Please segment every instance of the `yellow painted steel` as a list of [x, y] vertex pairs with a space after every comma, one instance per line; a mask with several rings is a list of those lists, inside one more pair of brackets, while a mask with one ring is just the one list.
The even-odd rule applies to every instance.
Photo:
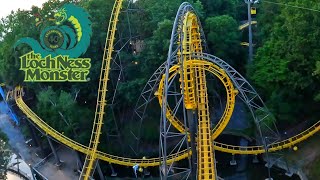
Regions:
[[[204, 64], [208, 64], [208, 62], [196, 60], [192, 59], [192, 55], [200, 55], [202, 52], [202, 44], [200, 34], [200, 26], [198, 20], [197, 15], [192, 12], [186, 12], [182, 29], [183, 31], [183, 42], [178, 42], [182, 44], [183, 48], [184, 78], [185, 89], [184, 93], [185, 99], [186, 109], [188, 109], [188, 104], [195, 109], [198, 105], [195, 99], [197, 95], [195, 90], [197, 89], [198, 85], [199, 78], [202, 78], [202, 85], [206, 87], [206, 77], [204, 71], [205, 71]], [[227, 92], [227, 103], [226, 108], [222, 117], [217, 125], [212, 132], [212, 140], [216, 139], [216, 138], [223, 130], [227, 124], [231, 117], [233, 110], [235, 102], [235, 95], [238, 90], [234, 90], [232, 82], [225, 72], [220, 68], [212, 63], [209, 66], [214, 68], [215, 70], [211, 72], [220, 79], [223, 83], [226, 88]], [[203, 71], [201, 77], [196, 76], [197, 71]], [[218, 71], [220, 73], [213, 73], [214, 71]], [[175, 127], [179, 130], [182, 127]], [[191, 99], [195, 100], [187, 102]], [[194, 63], [196, 66], [192, 67]], [[174, 122], [177, 126], [179, 124]], [[179, 131], [184, 133], [184, 128], [183, 131]], [[192, 103], [196, 103], [195, 105]]]
[[[184, 37], [182, 42], [183, 50], [183, 59], [184, 66], [183, 73], [179, 65], [173, 66], [170, 70], [170, 79], [174, 78], [174, 74], [180, 73], [184, 80], [186, 85], [184, 91], [186, 106], [187, 109], [197, 109], [199, 118], [198, 135], [198, 179], [215, 179], [213, 149], [232, 154], [258, 154], [265, 153], [263, 146], [252, 146], [246, 147], [229, 145], [217, 142], [212, 142], [223, 130], [230, 120], [233, 110], [235, 102], [235, 96], [237, 92], [234, 88], [232, 83], [226, 72], [213, 63], [202, 60], [198, 60], [192, 59], [192, 54], [202, 53], [202, 48], [199, 30], [199, 26], [196, 15], [191, 12], [187, 12], [184, 19], [183, 28]], [[122, 0], [116, 0], [114, 5], [109, 23], [101, 70], [96, 110], [90, 143], [88, 147], [77, 142], [65, 136], [48, 125], [27, 106], [22, 99], [23, 91], [21, 87], [17, 87], [14, 93], [14, 97], [18, 106], [27, 117], [43, 131], [63, 144], [71, 148], [87, 155], [83, 170], [80, 179], [89, 179], [94, 169], [94, 163], [96, 159], [100, 159], [115, 164], [127, 166], [133, 166], [137, 164], [141, 167], [156, 166], [160, 165], [159, 157], [147, 159], [137, 159], [114, 156], [97, 150], [103, 122], [103, 117], [106, 100], [107, 85], [109, 73], [110, 65], [112, 58], [113, 46], [118, 18], [121, 8]], [[205, 75], [206, 71], [210, 72], [220, 79], [225, 87], [227, 92], [227, 104], [223, 115], [218, 123], [213, 130], [210, 130], [210, 124], [206, 80]], [[320, 130], [320, 120], [307, 130], [295, 136], [288, 139], [271, 145], [268, 150], [270, 152], [292, 147], [296, 144], [308, 138]], [[180, 120], [173, 116], [173, 111], [167, 106], [167, 118], [178, 131], [185, 132], [184, 124]], [[171, 164], [176, 161], [186, 158], [192, 154], [191, 151], [184, 150], [167, 157], [167, 163]], [[165, 75], [162, 76], [157, 94], [162, 94], [164, 87], [164, 79]], [[250, 24], [246, 23], [238, 28], [241, 30]], [[160, 105], [162, 105], [162, 97], [158, 96]], [[178, 51], [178, 57], [182, 53]], [[256, 20], [251, 23], [256, 24]]]
[[[244, 23], [244, 24], [239, 26], [239, 30], [243, 30], [245, 28], [249, 26], [249, 22], [248, 22]], [[251, 23], [252, 25], [257, 24], [257, 21], [251, 21]]]
[[[219, 134], [221, 134], [224, 128], [228, 123], [232, 115], [235, 103], [235, 95], [236, 95], [238, 91], [234, 89], [231, 79], [227, 76], [226, 72], [213, 63], [201, 60], [190, 60], [192, 61], [187, 61], [185, 65], [189, 67], [189, 64], [193, 64], [195, 67], [199, 67], [200, 65], [204, 65], [200, 67], [216, 76], [223, 84], [226, 90], [227, 94], [227, 98], [226, 107], [223, 114], [218, 123], [212, 131], [212, 140], [216, 138]], [[176, 117], [172, 114], [172, 111], [168, 105], [167, 107], [167, 115], [166, 115], [168, 119], [171, 123], [178, 131], [182, 133], [185, 132], [185, 127], [183, 123]], [[161, 94], [162, 94], [164, 89], [164, 85], [165, 75], [163, 75], [162, 78], [159, 83], [159, 88], [156, 94], [158, 98], [160, 106], [162, 105], [162, 101], [163, 101]], [[179, 69], [179, 65], [174, 65], [176, 66], [171, 67], [169, 71], [170, 76], [169, 77], [169, 81], [178, 73]]]
[[184, 21], [182, 29], [183, 31], [183, 38], [182, 42], [183, 52], [183, 72], [184, 88], [185, 109], [197, 109], [198, 113], [197, 152], [198, 160], [197, 165], [198, 170], [197, 172], [199, 180], [208, 179], [215, 179], [216, 175], [215, 170], [215, 166], [213, 148], [211, 138], [209, 109], [207, 93], [206, 78], [205, 71], [202, 67], [204, 65], [199, 65], [200, 68], [195, 67], [192, 63], [188, 63], [192, 60], [192, 53], [202, 53], [202, 46], [200, 34], [200, 28], [198, 20], [197, 15], [192, 12], [187, 12], [184, 17]]
[[[270, 145], [268, 151], [269, 152], [273, 152], [284, 149], [291, 148], [292, 148], [297, 144], [309, 138], [319, 131], [320, 131], [320, 121], [319, 121], [306, 130], [292, 137], [276, 143]], [[255, 155], [265, 153], [266, 151], [263, 146], [251, 146], [247, 147], [241, 146], [236, 146], [215, 142], [214, 146], [216, 150], [232, 154], [251, 154]]]
[[[190, 12], [185, 13], [182, 27], [183, 37], [181, 44], [182, 46], [182, 51], [183, 63], [183, 69], [180, 73], [180, 76], [183, 76], [184, 86], [184, 103], [186, 109], [197, 109], [198, 113], [197, 151], [198, 159], [198, 180], [207, 179], [216, 179], [214, 156], [212, 141], [221, 133], [228, 123], [232, 114], [235, 102], [235, 95], [231, 81], [225, 74], [225, 76], [229, 84], [232, 88], [227, 94], [233, 96], [228, 101], [231, 108], [226, 108], [230, 115], [228, 116], [223, 116], [219, 122], [215, 127], [215, 130], [211, 134], [211, 123], [209, 114], [209, 110], [206, 80], [206, 72], [204, 68], [204, 63], [207, 61], [195, 61], [192, 59], [192, 55], [197, 55], [202, 53], [202, 45], [200, 33], [200, 27], [196, 13]], [[173, 122], [174, 118], [170, 120], [174, 126], [180, 124]], [[174, 116], [170, 115], [166, 118], [171, 118]], [[198, 64], [192, 62], [194, 62], [201, 62]], [[167, 110], [167, 114], [171, 112]], [[182, 128], [177, 127], [178, 130]], [[162, 100], [158, 101], [162, 103]], [[225, 72], [219, 68], [218, 69]]]
[[[212, 138], [210, 128], [211, 130], [211, 123], [209, 114], [209, 110], [207, 90], [205, 71], [202, 69], [197, 69], [196, 72], [196, 83], [197, 91], [198, 102], [197, 100], [198, 106], [198, 133], [197, 137], [198, 141], [197, 140], [198, 160], [198, 179], [203, 180], [216, 179], [214, 156], [212, 142]], [[200, 67], [204, 65], [200, 65]]]
[[[17, 87], [15, 92], [15, 100], [17, 105], [22, 112], [36, 125], [43, 131], [48, 135], [52, 137], [61, 143], [67, 146], [72, 149], [76, 150], [85, 154], [88, 154], [90, 150], [87, 146], [81, 144], [67, 137], [61, 133], [52, 128], [33, 112], [24, 102], [22, 97], [23, 93], [22, 88]], [[160, 166], [159, 157], [146, 159], [143, 158], [141, 159], [128, 158], [111, 155], [97, 150], [97, 158], [110, 163], [115, 164], [126, 166], [133, 166], [137, 164], [142, 167], [156, 166]], [[319, 131], [320, 131], [320, 121], [319, 121], [306, 130], [302, 132], [297, 135], [277, 143], [271, 145], [268, 151], [272, 152], [283, 149], [287, 148], [291, 148], [310, 137]], [[214, 149], [223, 152], [233, 154], [250, 154], [255, 155], [265, 153], [265, 149], [261, 146], [237, 146], [214, 142]], [[173, 154], [167, 157], [167, 162], [169, 164], [183, 159], [191, 155], [191, 151], [183, 150], [177, 154]]]
[[[193, 29], [198, 27], [197, 17], [194, 13], [188, 12], [187, 12], [184, 17], [183, 26], [182, 24], [183, 30], [183, 38], [181, 43], [180, 41], [180, 37], [178, 43], [182, 45], [182, 56], [183, 58], [181, 63], [180, 58], [180, 53], [178, 54], [179, 64], [183, 64], [184, 63], [192, 58], [192, 52], [202, 52], [201, 40], [192, 37], [192, 33]], [[195, 110], [197, 107], [195, 88], [195, 72], [193, 68], [188, 68], [190, 67], [183, 66], [183, 69], [180, 69], [180, 83], [183, 79], [184, 83], [184, 100], [185, 108]], [[181, 88], [182, 88], [182, 83], [180, 84]]]
[[252, 15], [256, 15], [257, 14], [257, 10], [256, 7], [251, 7], [251, 13]]
[[112, 56], [116, 30], [119, 16], [122, 5], [123, 0], [115, 0], [115, 2], [112, 10], [111, 17], [109, 22], [107, 35], [105, 45], [104, 52], [101, 69], [99, 84], [97, 101], [95, 115], [93, 125], [92, 132], [89, 145], [90, 150], [86, 157], [80, 177], [80, 179], [88, 180], [92, 176], [95, 167], [94, 164], [96, 160], [97, 156], [96, 152], [98, 147], [100, 136], [102, 134], [101, 129], [103, 124], [103, 120], [105, 111], [107, 88], [107, 84], [109, 79], [109, 75], [110, 65], [112, 60]]
[[[204, 101], [208, 102], [207, 97], [207, 92], [205, 83], [202, 83], [206, 80], [204, 75], [200, 74], [196, 75], [196, 79], [201, 79], [197, 83], [198, 93], [196, 97], [198, 97], [197, 102], [199, 122], [198, 131], [198, 160], [202, 160], [198, 164], [198, 179], [214, 179], [214, 162], [212, 145], [212, 141], [221, 133], [228, 123], [231, 117], [234, 108], [235, 100], [235, 96], [237, 92], [234, 88], [231, 80], [224, 71], [213, 63], [202, 60], [189, 60], [184, 63], [185, 68], [192, 68], [198, 73], [204, 73], [207, 71], [213, 74], [221, 80], [226, 89], [227, 93], [227, 101], [225, 110], [221, 119], [214, 129], [211, 135], [210, 128], [210, 122], [208, 108], [208, 104]], [[176, 117], [172, 115], [172, 110], [167, 106], [167, 119], [171, 122], [173, 126], [181, 132], [185, 132], [185, 128], [183, 124]], [[165, 76], [164, 74], [160, 80], [158, 92], [157, 91], [160, 107], [162, 104], [162, 98], [161, 94], [163, 93]], [[179, 65], [176, 65], [169, 69], [170, 76], [169, 77], [169, 81], [176, 75], [179, 69]], [[211, 156], [207, 156], [212, 152]]]
[[[67, 146], [72, 149], [76, 150], [85, 154], [90, 154], [93, 150], [67, 137], [61, 133], [52, 128], [33, 112], [24, 102], [22, 98], [22, 88], [17, 87], [15, 92], [15, 100], [17, 105], [22, 112], [35, 124], [48, 135], [52, 137], [61, 143]], [[139, 164], [140, 167], [159, 166], [160, 164], [159, 158], [154, 158], [144, 159], [146, 158], [138, 159], [121, 157], [108, 154], [100, 151], [96, 151], [96, 158], [109, 162], [113, 164], [117, 164], [127, 166], [133, 166]], [[181, 160], [187, 158], [191, 152], [186, 151], [188, 150], [183, 150], [177, 154], [173, 154], [167, 157], [167, 164], [172, 164], [173, 162]]]

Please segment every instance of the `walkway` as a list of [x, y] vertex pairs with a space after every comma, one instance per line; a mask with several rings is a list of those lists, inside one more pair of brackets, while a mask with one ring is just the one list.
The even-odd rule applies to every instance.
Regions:
[[[10, 146], [12, 151], [16, 154], [20, 155], [22, 160], [29, 164], [33, 166], [37, 163], [41, 161], [42, 159], [38, 157], [35, 153], [37, 152], [35, 147], [30, 147], [26, 144], [26, 140], [24, 136], [21, 132], [20, 127], [16, 127], [7, 114], [8, 110], [4, 102], [0, 102], [0, 130], [5, 133], [8, 137]], [[38, 171], [44, 175], [50, 180], [71, 180], [78, 179], [78, 175], [73, 172], [76, 167], [76, 158], [75, 153], [71, 150], [67, 148], [63, 147], [58, 152], [61, 160], [64, 161], [60, 169], [53, 164], [55, 164], [54, 159], [50, 157], [46, 162], [37, 168]]]

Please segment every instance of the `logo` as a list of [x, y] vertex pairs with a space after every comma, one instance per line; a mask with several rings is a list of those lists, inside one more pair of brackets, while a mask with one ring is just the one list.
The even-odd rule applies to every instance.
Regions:
[[63, 82], [67, 81], [72, 82], [87, 82], [87, 76], [89, 72], [91, 66], [89, 58], [69, 58], [68, 56], [64, 56], [60, 55], [53, 58], [49, 55], [45, 57], [42, 57], [41, 54], [37, 54], [33, 51], [20, 57], [21, 62], [21, 66], [20, 70], [23, 70], [25, 73], [25, 82]]
[[63, 46], [64, 38], [62, 32], [58, 30], [53, 29], [53, 30], [48, 31], [45, 33], [44, 40], [45, 45], [51, 49], [56, 49], [61, 48], [62, 44]]
[[[44, 27], [40, 34], [39, 41], [35, 39], [27, 37], [21, 38], [14, 44], [14, 49], [23, 44], [28, 45], [32, 50], [32, 51], [20, 57], [21, 63], [20, 71], [21, 70], [25, 72], [25, 82], [85, 82], [89, 80], [88, 76], [91, 65], [91, 58], [78, 58], [86, 52], [90, 44], [90, 40], [92, 35], [92, 31], [90, 17], [88, 13], [84, 9], [73, 4], [66, 4], [56, 12], [52, 18], [48, 18], [49, 22], [54, 21], [56, 25]], [[41, 19], [40, 13], [35, 15], [36, 19], [36, 26], [41, 25], [45, 20]]]

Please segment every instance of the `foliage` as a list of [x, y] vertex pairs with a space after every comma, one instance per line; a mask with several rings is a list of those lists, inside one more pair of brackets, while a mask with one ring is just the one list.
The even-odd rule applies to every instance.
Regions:
[[245, 57], [241, 53], [240, 38], [240, 34], [238, 30], [238, 24], [236, 20], [232, 17], [228, 15], [222, 15], [220, 16], [208, 17], [205, 22], [205, 29], [207, 33], [207, 37], [208, 45], [210, 48], [211, 52], [217, 56], [225, 60], [230, 64], [235, 67], [239, 67], [239, 65], [244, 63], [244, 59], [238, 57]]
[[309, 171], [308, 176], [311, 179], [318, 179], [316, 178], [320, 177], [320, 171], [319, 173], [320, 165], [320, 157], [317, 157], [314, 162], [310, 165], [309, 164], [308, 171]]
[[[38, 103], [37, 104], [37, 112], [41, 118], [42, 116], [50, 126], [66, 135], [66, 136], [74, 138], [80, 142], [87, 143], [88, 139], [83, 137], [89, 137], [91, 130], [85, 127], [91, 127], [92, 113], [87, 108], [78, 106], [69, 92], [68, 93], [62, 90], [58, 91], [54, 91], [52, 87], [49, 87], [48, 89], [41, 91], [37, 96]], [[81, 116], [77, 115], [81, 113]], [[77, 135], [80, 134], [80, 136]]]
[[[320, 87], [319, 78], [313, 75], [316, 66], [316, 62], [319, 61], [320, 49], [320, 44], [317, 38], [320, 34], [319, 28], [320, 20], [318, 14], [310, 11], [299, 10], [289, 7], [282, 7], [279, 11], [278, 18], [274, 19], [273, 27], [267, 25], [262, 27], [263, 34], [269, 32], [267, 37], [262, 37], [265, 41], [262, 47], [258, 48], [255, 60], [250, 70], [250, 77], [262, 91], [269, 105], [281, 123], [288, 122], [294, 123], [300, 119], [313, 118], [319, 117], [319, 112], [316, 107], [320, 107], [318, 103], [314, 102], [315, 98], [317, 101]], [[290, 4], [309, 7], [318, 3], [316, 0], [306, 2], [292, 3]], [[260, 24], [269, 24], [267, 18], [262, 18]], [[269, 16], [267, 12], [261, 16]]]
[[228, 14], [234, 17], [236, 16], [237, 12], [236, 13], [237, 6], [239, 3], [239, 1], [237, 0], [227, 0], [229, 1], [221, 0], [217, 0], [213, 1], [209, 0], [202, 0], [203, 6], [206, 7], [205, 10], [206, 16], [215, 16], [219, 15]]
[[[31, 11], [19, 10], [2, 19], [0, 23], [0, 79], [10, 86], [21, 84], [27, 87], [30, 94], [37, 94], [35, 102], [36, 111], [48, 124], [69, 137], [85, 144], [89, 141], [96, 102], [99, 78], [108, 22], [114, 1], [108, 0], [66, 0], [62, 2], [55, 0], [51, 0], [39, 8], [33, 6]], [[308, 118], [314, 119], [320, 117], [319, 105], [320, 101], [320, 43], [318, 39], [320, 32], [320, 17], [318, 13], [270, 4], [262, 3], [258, 8], [258, 28], [254, 28], [256, 56], [253, 64], [246, 68], [246, 48], [240, 47], [240, 42], [247, 39], [245, 30], [241, 33], [237, 27], [246, 17], [246, 4], [241, 0], [187, 0], [193, 4], [200, 17], [211, 53], [225, 60], [241, 72], [248, 72], [248, 76], [254, 83], [281, 125], [286, 126]], [[130, 6], [126, 0], [124, 6], [133, 9], [121, 14], [118, 28], [116, 49], [120, 49], [126, 43], [137, 40], [143, 41], [144, 50], [136, 55], [130, 45], [124, 46], [123, 50], [117, 54], [123, 67], [120, 72], [113, 65], [108, 86], [108, 103], [112, 102], [113, 95], [117, 86], [115, 102], [115, 115], [111, 115], [109, 105], [105, 121], [111, 130], [115, 129], [112, 124], [115, 118], [119, 126], [126, 131], [138, 128], [138, 124], [129, 123], [137, 100], [147, 80], [160, 65], [166, 61], [172, 28], [176, 12], [183, 0], [139, 0]], [[28, 47], [20, 47], [14, 51], [13, 45], [20, 37], [27, 37], [38, 38], [42, 28], [51, 23], [45, 20], [39, 27], [35, 26], [36, 19], [35, 14], [40, 12], [42, 16], [49, 16], [53, 11], [67, 2], [75, 2], [85, 8], [91, 16], [93, 34], [89, 48], [84, 56], [92, 59], [92, 66], [89, 76], [91, 80], [86, 83], [23, 83], [23, 74], [19, 69], [19, 56], [29, 51]], [[159, 138], [152, 130], [156, 129], [156, 123], [145, 123], [146, 128], [143, 132], [145, 141], [155, 141]], [[319, 4], [317, 0], [303, 1], [296, 0], [289, 4], [307, 7], [313, 7]], [[154, 115], [159, 107], [154, 105], [149, 116], [150, 120], [158, 120]], [[117, 152], [117, 148], [110, 147], [110, 152]], [[117, 75], [121, 72], [121, 76]]]
[[6, 174], [7, 171], [6, 168], [7, 167], [11, 157], [11, 152], [6, 150], [8, 150], [8, 138], [1, 130], [0, 132], [0, 179], [6, 180], [7, 179]]
[[[318, 77], [319, 79], [320, 77], [320, 62], [319, 60], [316, 64], [316, 69], [314, 73], [314, 75]], [[318, 94], [316, 95], [314, 99], [317, 101], [320, 101], [320, 90], [318, 90]]]

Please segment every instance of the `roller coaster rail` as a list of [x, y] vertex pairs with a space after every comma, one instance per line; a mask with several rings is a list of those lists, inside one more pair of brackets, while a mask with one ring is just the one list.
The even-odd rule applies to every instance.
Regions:
[[[18, 106], [22, 111], [28, 118], [48, 135], [70, 148], [86, 154], [88, 153], [88, 147], [76, 142], [59, 132], [55, 130], [47, 124], [30, 109], [24, 102], [22, 98], [21, 93], [16, 93], [17, 95], [15, 99]], [[97, 151], [97, 158], [109, 162], [113, 164], [117, 164], [125, 166], [133, 166], [139, 164], [141, 167], [158, 166], [160, 165], [159, 158], [141, 159], [136, 159], [120, 157]], [[274, 144], [271, 144], [269, 150], [271, 152], [287, 148], [291, 148], [297, 144], [307, 139], [316, 133], [320, 130], [320, 121], [319, 121], [306, 130], [292, 137]], [[261, 154], [265, 152], [264, 146], [250, 146], [246, 147], [242, 146], [237, 146], [225, 144], [224, 143], [214, 142], [214, 149], [223, 152], [234, 154], [250, 154], [254, 155]], [[176, 161], [186, 158], [192, 153], [185, 150], [180, 153]], [[168, 164], [174, 162], [172, 158], [168, 157]], [[16, 92], [21, 91], [21, 88], [16, 88]]]
[[[86, 154], [86, 158], [80, 178], [87, 180], [93, 175], [97, 158], [110, 163], [126, 166], [133, 166], [138, 165], [143, 168], [153, 166], [159, 166], [161, 178], [166, 179], [170, 177], [184, 173], [183, 178], [187, 180], [192, 173], [192, 161], [190, 156], [194, 157], [196, 152], [193, 145], [198, 144], [198, 157], [198, 179], [218, 179], [214, 162], [214, 150], [234, 154], [250, 154], [255, 155], [282, 150], [286, 148], [290, 148], [312, 136], [320, 130], [320, 121], [298, 135], [282, 140], [275, 124], [275, 119], [268, 110], [261, 98], [245, 78], [226, 62], [206, 52], [206, 46], [205, 37], [199, 19], [190, 3], [183, 3], [178, 10], [172, 31], [167, 62], [161, 65], [151, 77], [145, 87], [138, 101], [134, 114], [139, 117], [141, 124], [147, 110], [147, 106], [152, 99], [157, 98], [161, 107], [161, 116], [159, 144], [159, 157], [135, 159], [111, 155], [97, 150], [103, 122], [103, 117], [106, 100], [107, 84], [115, 37], [118, 18], [122, 5], [122, 0], [116, 0], [113, 9], [109, 24], [99, 83], [97, 103], [95, 117], [89, 146], [83, 145], [67, 137], [50, 126], [28, 107], [23, 100], [23, 88], [19, 86], [11, 94], [20, 110], [41, 130], [54, 139], [72, 149]], [[258, 135], [261, 139], [257, 139], [257, 146], [237, 146], [225, 144], [215, 141], [216, 137], [224, 130], [232, 115], [236, 94], [247, 105], [257, 127]], [[220, 120], [211, 131], [209, 118], [206, 77], [205, 71], [213, 74], [223, 83], [227, 93], [227, 101], [224, 113]], [[193, 129], [187, 125], [190, 125], [188, 113], [197, 113], [199, 118], [198, 136], [195, 140]], [[167, 152], [167, 139], [172, 137], [180, 137], [179, 141], [172, 150]], [[170, 89], [180, 74], [179, 80], [181, 89], [174, 92]], [[176, 162], [188, 158], [188, 167], [179, 167]], [[175, 105], [172, 110], [168, 102], [168, 98], [173, 96], [177, 99]], [[178, 108], [183, 106], [183, 120], [177, 117]], [[139, 140], [141, 132], [131, 133]], [[179, 173], [172, 173], [172, 169], [178, 169]], [[195, 78], [194, 82], [188, 78]], [[172, 127], [178, 130], [177, 133]]]
[[86, 180], [92, 177], [97, 162], [96, 159], [96, 153], [98, 146], [101, 133], [102, 135], [101, 129], [103, 124], [103, 120], [105, 112], [105, 106], [107, 103], [106, 99], [107, 93], [107, 84], [109, 79], [110, 65], [111, 64], [115, 38], [115, 34], [118, 20], [123, 0], [115, 0], [110, 19], [109, 23], [103, 57], [99, 82], [97, 102], [96, 107], [95, 114], [91, 136], [89, 146], [90, 153], [87, 154], [83, 167], [80, 177], [81, 180], [83, 179]]
[[[22, 92], [22, 87], [17, 87], [15, 99], [16, 103], [22, 112], [36, 125], [48, 135], [70, 148], [76, 150], [85, 154], [89, 153], [88, 147], [77, 142], [67, 137], [61, 133], [55, 130], [47, 124], [39, 117], [27, 106], [23, 100], [21, 90]], [[142, 167], [159, 166], [160, 162], [158, 157], [154, 158], [144, 159], [143, 158], [139, 159], [128, 158], [111, 155], [97, 150], [97, 158], [110, 163], [115, 164], [126, 166], [133, 166], [138, 164]], [[320, 130], [320, 121], [319, 121], [306, 130], [292, 137], [274, 144], [271, 144], [269, 150], [270, 152], [293, 147], [297, 144], [307, 139], [312, 136]], [[224, 143], [214, 142], [214, 149], [223, 152], [234, 154], [249, 154], [256, 155], [261, 154], [265, 152], [264, 146], [250, 146], [246, 147], [242, 146], [237, 146], [225, 144]], [[183, 150], [177, 157], [176, 161], [178, 161], [188, 157], [192, 153], [187, 150]], [[167, 164], [173, 163], [174, 161], [172, 157], [168, 157]]]

